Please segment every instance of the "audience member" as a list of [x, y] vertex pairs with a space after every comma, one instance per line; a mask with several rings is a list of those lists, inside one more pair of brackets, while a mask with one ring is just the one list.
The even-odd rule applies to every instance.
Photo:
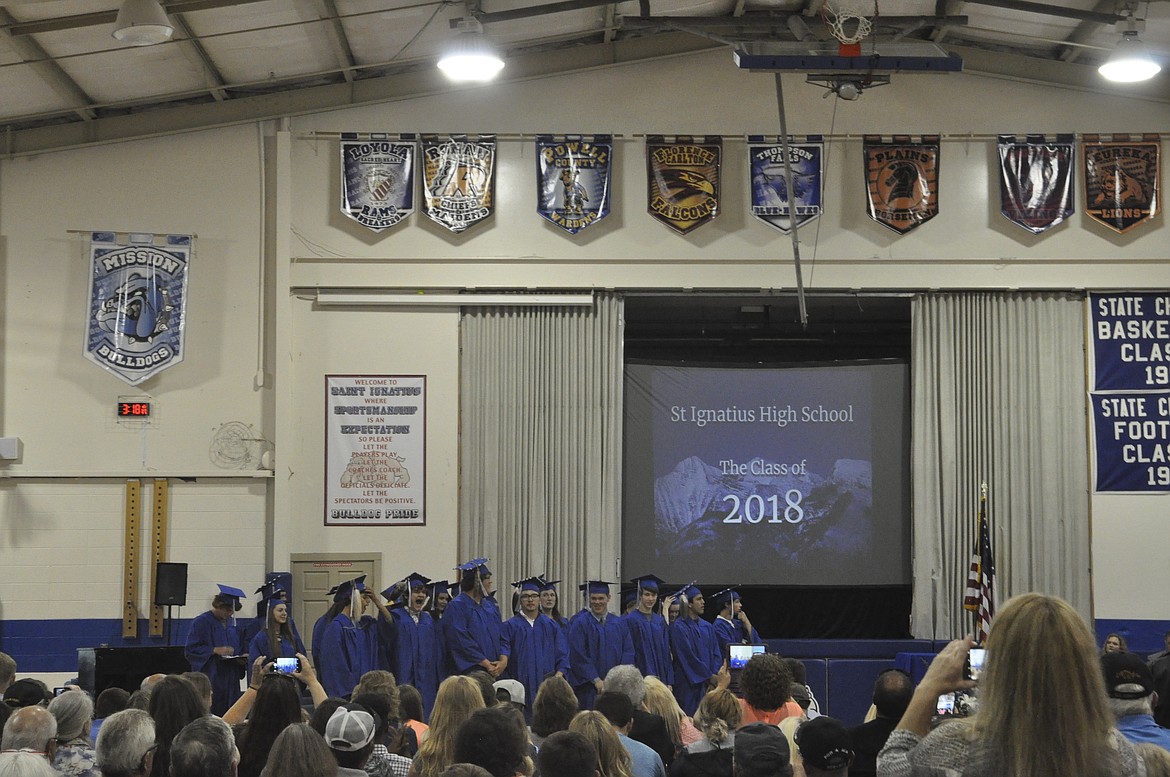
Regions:
[[318, 734], [324, 737], [327, 723], [335, 710], [343, 706], [348, 702], [344, 699], [339, 697], [330, 697], [316, 706], [310, 716], [308, 724]]
[[508, 704], [514, 706], [524, 714], [527, 714], [525, 687], [518, 679], [505, 678], [493, 682], [493, 687], [497, 704]]
[[468, 676], [456, 675], [447, 678], [441, 683], [431, 715], [430, 724], [426, 737], [420, 745], [410, 773], [416, 777], [436, 777], [447, 767], [454, 763], [454, 742], [459, 726], [477, 710], [486, 707], [480, 684]]
[[[582, 711], [575, 716], [568, 730], [583, 735], [593, 746], [597, 754], [598, 762], [598, 771], [601, 777], [632, 777], [632, 766], [629, 752], [623, 746], [609, 721], [601, 713], [594, 711]], [[541, 773], [542, 777], [561, 777], [551, 772], [545, 772], [542, 767]]]
[[127, 709], [138, 709], [144, 711], [149, 711], [150, 692], [140, 689], [131, 693], [127, 701]]
[[238, 771], [239, 777], [258, 777], [267, 763], [270, 750], [277, 736], [288, 726], [302, 722], [302, 713], [299, 691], [295, 680], [286, 675], [269, 674], [262, 680], [253, 706], [246, 722], [238, 727], [235, 740], [240, 756]]
[[1147, 663], [1152, 667], [1157, 661], [1170, 655], [1170, 630], [1163, 633], [1164, 649], [1148, 656]]
[[[231, 729], [227, 723], [213, 715], [206, 715], [197, 718], [182, 728], [174, 738], [169, 751], [169, 777], [235, 777], [240, 755], [235, 746]], [[156, 695], [162, 683], [151, 694]]]
[[632, 703], [632, 724], [629, 732], [629, 738], [648, 746], [657, 754], [664, 765], [668, 768], [675, 755], [675, 749], [664, 719], [660, 716], [647, 710], [645, 703], [647, 689], [644, 677], [635, 665], [619, 665], [611, 669], [604, 678], [603, 691], [623, 693]]
[[1101, 655], [1117, 652], [1128, 652], [1127, 642], [1123, 636], [1117, 633], [1109, 633], [1106, 637], [1102, 645], [1101, 651]]
[[336, 708], [326, 723], [324, 738], [338, 764], [338, 777], [366, 777], [364, 767], [372, 752], [376, 726], [373, 716], [358, 704], [349, 703]]
[[88, 694], [79, 689], [71, 689], [54, 698], [48, 706], [48, 710], [57, 719], [57, 748], [52, 767], [67, 777], [100, 777], [100, 771], [96, 767], [96, 755], [88, 735], [93, 716], [93, 703]]
[[98, 696], [94, 704], [94, 719], [91, 725], [89, 736], [91, 742], [96, 742], [101, 726], [105, 719], [114, 714], [127, 708], [130, 694], [124, 689], [112, 686], [102, 691]]
[[[363, 674], [354, 688], [351, 697], [356, 702], [358, 696], [379, 695], [384, 699], [384, 703], [377, 706], [378, 714], [385, 717], [385, 729], [375, 744], [381, 744], [388, 753], [412, 759], [418, 749], [419, 739], [414, 729], [406, 726], [399, 727], [401, 714], [400, 709], [401, 692], [393, 673], [385, 670], [371, 670]], [[375, 759], [377, 764], [381, 764], [381, 759]], [[367, 702], [358, 702], [368, 706]], [[380, 751], [376, 747], [375, 754]]]
[[457, 763], [451, 765], [441, 773], [439, 777], [491, 777], [491, 773], [481, 766], [470, 763]]
[[792, 777], [793, 769], [788, 741], [775, 725], [759, 722], [748, 724], [737, 730], [734, 743], [734, 777]]
[[155, 723], [157, 748], [155, 752], [151, 777], [168, 777], [170, 768], [170, 749], [175, 738], [182, 729], [205, 714], [204, 703], [193, 685], [188, 681], [176, 675], [171, 675], [159, 680], [150, 691], [149, 712]]
[[647, 710], [663, 718], [675, 754], [684, 747], [701, 739], [703, 735], [694, 727], [692, 718], [684, 713], [670, 689], [657, 677], [649, 676], [644, 678], [646, 689], [645, 705]]
[[795, 732], [795, 741], [799, 750], [806, 777], [846, 777], [850, 765], [855, 757], [848, 731], [840, 721], [826, 716], [819, 716], [803, 723]]
[[399, 697], [399, 718], [402, 724], [412, 729], [415, 734], [416, 740], [421, 742], [423, 736], [428, 728], [423, 708], [423, 704], [420, 692], [409, 684], [398, 685]]
[[1146, 742], [1141, 742], [1134, 745], [1135, 750], [1145, 763], [1147, 777], [1170, 777], [1170, 752], [1159, 746]]
[[103, 777], [145, 777], [150, 774], [153, 763], [156, 736], [154, 722], [144, 710], [128, 709], [111, 714], [105, 721], [97, 738], [95, 748], [97, 764]]
[[878, 755], [909, 704], [914, 688], [910, 675], [901, 669], [890, 669], [879, 674], [874, 687], [872, 700], [877, 715], [873, 720], [851, 729], [850, 734], [855, 757], [849, 768], [850, 777], [871, 777], [876, 774]]
[[816, 699], [807, 681], [807, 668], [802, 660], [790, 657], [785, 657], [784, 661], [789, 670], [792, 680], [790, 696], [803, 710], [806, 718], [811, 719], [820, 715], [819, 703]]
[[1152, 711], [1158, 695], [1154, 692], [1153, 677], [1148, 665], [1133, 653], [1112, 652], [1100, 657], [1110, 709], [1115, 719], [1118, 730], [1132, 743], [1148, 742], [1170, 750], [1170, 729], [1161, 727], [1154, 720]]
[[485, 707], [491, 707], [496, 705], [498, 701], [494, 684], [494, 679], [490, 673], [483, 669], [476, 668], [467, 672], [465, 675], [475, 681], [479, 687], [481, 692]]
[[287, 727], [278, 735], [270, 751], [268, 762], [263, 772], [265, 777], [338, 777], [338, 763], [324, 740], [323, 736], [306, 724], [295, 724]]
[[411, 767], [411, 759], [392, 750], [398, 743], [398, 732], [390, 730], [390, 722], [396, 716], [390, 698], [384, 693], [372, 692], [356, 693], [352, 700], [354, 704], [360, 705], [373, 715], [375, 723], [375, 735], [372, 752], [363, 770], [372, 777], [406, 777]]
[[4, 700], [9, 707], [18, 708], [36, 705], [47, 705], [48, 701], [52, 698], [48, 688], [42, 681], [32, 678], [23, 678], [12, 683], [4, 693]]
[[[628, 735], [632, 727], [634, 707], [630, 699], [625, 693], [613, 691], [604, 691], [596, 696], [594, 705], [596, 711], [602, 713], [614, 729], [631, 758], [631, 770], [633, 777], [665, 777], [666, 772], [661, 757], [649, 746], [633, 739]], [[630, 666], [635, 672], [637, 668]]]
[[0, 695], [4, 694], [9, 686], [15, 681], [15, 677], [17, 666], [15, 660], [5, 653], [0, 652]]
[[0, 754], [0, 777], [60, 777], [40, 754], [22, 751], [10, 752], [6, 751]]
[[804, 713], [797, 703], [791, 700], [790, 693], [792, 678], [784, 659], [773, 653], [763, 653], [752, 656], [741, 672], [739, 684], [743, 699], [743, 723], [762, 722], [777, 724], [787, 717], [799, 717]]
[[212, 702], [213, 693], [210, 679], [205, 673], [197, 671], [182, 672], [180, 676], [189, 681], [195, 688], [198, 694], [204, 701], [207, 712], [210, 713]]
[[538, 772], [546, 777], [602, 777], [599, 767], [597, 750], [585, 736], [579, 733], [565, 730], [551, 733], [540, 748], [537, 757]]
[[453, 758], [455, 763], [469, 763], [483, 767], [494, 777], [523, 777], [532, 774], [533, 765], [529, 756], [530, 746], [522, 712], [501, 705], [496, 707], [477, 710], [460, 725], [455, 738]]
[[738, 699], [728, 689], [718, 688], [707, 693], [700, 702], [694, 720], [696, 726], [703, 735], [702, 739], [686, 747], [671, 766], [670, 777], [731, 777], [735, 731], [741, 721], [742, 709]]
[[562, 677], [554, 675], [542, 682], [538, 689], [533, 705], [533, 720], [531, 725], [530, 738], [534, 745], [541, 747], [545, 739], [556, 732], [567, 730], [573, 718], [579, 711], [577, 698], [570, 684]]
[[56, 754], [58, 727], [55, 717], [43, 706], [33, 705], [20, 708], [14, 711], [5, 724], [0, 742], [4, 750], [28, 750], [43, 756], [51, 764]]

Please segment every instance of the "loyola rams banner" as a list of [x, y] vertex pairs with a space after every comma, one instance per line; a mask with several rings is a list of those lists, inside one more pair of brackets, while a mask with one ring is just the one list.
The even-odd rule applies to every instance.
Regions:
[[424, 209], [428, 217], [456, 234], [493, 214], [494, 205], [496, 139], [494, 135], [483, 135], [473, 140], [464, 135], [452, 135], [444, 140], [434, 136], [423, 136], [422, 148], [423, 164]]
[[414, 184], [415, 134], [395, 136], [383, 133], [370, 133], [363, 138], [359, 133], [341, 133], [341, 210], [347, 216], [375, 232], [394, 226], [414, 212]]
[[681, 234], [686, 234], [716, 217], [719, 211], [722, 140], [719, 136], [708, 136], [700, 143], [690, 137], [680, 136], [670, 143], [661, 136], [648, 136], [646, 143], [648, 182], [648, 212], [655, 218]]
[[788, 146], [792, 179], [791, 186], [793, 202], [789, 203], [784, 164], [784, 146], [778, 139], [770, 143], [763, 135], [748, 136], [748, 145], [751, 212], [755, 217], [787, 234], [791, 232], [794, 224], [798, 228], [822, 214], [824, 145], [820, 136], [808, 136], [806, 143], [796, 143], [791, 137]]
[[1028, 135], [1025, 142], [1018, 142], [1014, 135], [1000, 135], [997, 144], [1000, 165], [1001, 213], [1008, 219], [1036, 235], [1066, 220], [1075, 212], [1073, 162], [1074, 156], [1073, 135], [1056, 135], [1055, 143], [1047, 141], [1043, 135]]
[[90, 291], [84, 356], [131, 385], [136, 385], [183, 360], [184, 348], [186, 289], [192, 237], [186, 235], [166, 235], [161, 246], [154, 245], [155, 234], [132, 234], [122, 243], [114, 232], [93, 232], [90, 245]]
[[597, 135], [590, 141], [578, 135], [567, 135], [557, 139], [550, 135], [539, 135], [536, 140], [537, 190], [537, 209], [541, 216], [570, 234], [575, 234], [608, 215], [610, 210], [610, 186], [613, 150], [612, 135]]
[[1160, 140], [1157, 134], [1143, 135], [1142, 141], [1130, 141], [1129, 135], [1114, 135], [1111, 142], [1101, 141], [1098, 135], [1084, 135], [1083, 140], [1083, 156], [1085, 177], [1086, 213], [1089, 217], [1120, 233], [1151, 221], [1158, 211], [1159, 165]]
[[923, 136], [920, 143], [912, 143], [910, 136], [894, 136], [890, 142], [883, 142], [879, 136], [866, 135], [864, 141], [869, 216], [877, 222], [901, 234], [908, 232], [936, 216], [939, 211], [938, 177], [939, 173], [939, 136]]

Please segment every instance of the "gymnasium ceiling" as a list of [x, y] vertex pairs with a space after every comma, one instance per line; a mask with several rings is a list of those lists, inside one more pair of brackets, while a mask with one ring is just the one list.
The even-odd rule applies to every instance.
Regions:
[[[717, 48], [729, 51], [736, 42], [829, 38], [819, 14], [822, 0], [528, 0], [162, 0], [176, 31], [172, 41], [153, 46], [129, 48], [110, 36], [120, 0], [8, 0], [0, 8], [0, 154], [13, 155], [429, 94], [451, 88], [433, 67], [440, 47], [452, 36], [452, 19], [477, 16], [489, 38], [506, 52], [505, 79], [530, 78]], [[881, 0], [875, 42], [930, 40], [963, 58], [965, 71], [1100, 91], [1123, 91], [1170, 103], [1168, 71], [1140, 86], [1106, 86], [1095, 71], [1119, 37], [1115, 24], [1125, 4], [1109, 0], [1077, 0], [1061, 3], [996, 0]], [[1142, 39], [1170, 66], [1170, 0], [1128, 4], [1145, 23]]]

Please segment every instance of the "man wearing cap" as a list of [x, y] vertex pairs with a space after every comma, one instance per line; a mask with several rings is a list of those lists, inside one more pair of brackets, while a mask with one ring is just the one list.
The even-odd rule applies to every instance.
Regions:
[[733, 748], [733, 777], [792, 777], [793, 771], [789, 746], [786, 737], [776, 726], [760, 722], [755, 722], [744, 726], [736, 731]]
[[755, 630], [743, 609], [739, 593], [732, 587], [718, 592], [712, 596], [715, 605], [721, 609], [713, 624], [719, 643], [720, 655], [727, 655], [728, 644], [761, 644], [760, 634]]
[[241, 609], [240, 599], [247, 597], [241, 589], [220, 584], [209, 609], [192, 620], [185, 650], [185, 655], [193, 671], [203, 672], [212, 684], [212, 714], [222, 716], [241, 695], [240, 682], [245, 672], [246, 657], [240, 658], [244, 651], [235, 621], [235, 613]]
[[1117, 729], [1133, 743], [1148, 742], [1170, 751], [1170, 729], [1159, 726], [1154, 720], [1153, 713], [1158, 697], [1154, 690], [1154, 679], [1149, 666], [1135, 654], [1116, 652], [1102, 655], [1101, 661], [1110, 707], [1117, 721]]
[[372, 714], [359, 704], [347, 704], [337, 708], [328, 719], [325, 727], [324, 738], [338, 764], [338, 777], [367, 777], [364, 767], [373, 750], [376, 725]]
[[827, 716], [821, 716], [801, 724], [795, 733], [795, 740], [807, 777], [846, 777], [850, 765], [855, 757], [848, 731], [840, 721]]
[[719, 643], [713, 626], [701, 617], [705, 607], [705, 600], [698, 588], [692, 584], [677, 592], [681, 603], [680, 617], [670, 624], [670, 639], [674, 660], [674, 681], [672, 690], [680, 706], [687, 715], [694, 715], [701, 700], [710, 686], [720, 682], [720, 675], [726, 675], [725, 661], [719, 652]]
[[518, 592], [519, 612], [503, 624], [503, 636], [509, 655], [505, 676], [520, 682], [526, 690], [524, 708], [525, 717], [531, 724], [532, 714], [532, 701], [541, 682], [551, 675], [562, 676], [568, 671], [568, 647], [564, 631], [547, 616], [540, 612], [540, 588], [543, 582], [540, 577], [532, 577], [512, 583]]
[[667, 624], [662, 615], [655, 611], [660, 589], [665, 582], [653, 575], [644, 575], [633, 580], [636, 592], [636, 609], [622, 618], [629, 629], [634, 652], [634, 664], [644, 676], [653, 675], [670, 687], [674, 680]]
[[574, 689], [581, 710], [591, 710], [596, 696], [603, 688], [603, 679], [611, 667], [623, 664], [633, 664], [634, 652], [628, 627], [623, 620], [607, 611], [610, 598], [610, 582], [593, 580], [583, 583], [579, 588], [587, 598], [587, 606], [571, 618], [568, 628], [569, 672], [566, 677]]
[[491, 596], [494, 587], [491, 572], [486, 565], [487, 558], [477, 558], [459, 565], [461, 593], [448, 604], [441, 623], [443, 638], [451, 671], [456, 674], [465, 674], [478, 667], [488, 672], [493, 680], [502, 677], [509, 661], [508, 650], [502, 636], [502, 623], [498, 608]]
[[413, 685], [421, 694], [425, 715], [429, 717], [441, 678], [439, 666], [443, 658], [438, 633], [440, 628], [426, 609], [430, 579], [415, 571], [384, 593], [388, 601], [394, 598], [400, 606], [390, 607], [392, 633], [390, 656], [390, 669], [398, 684]]
[[[391, 636], [390, 615], [378, 594], [367, 588], [363, 575], [339, 585], [334, 601], [342, 601], [342, 609], [322, 633], [318, 669], [321, 682], [329, 696], [347, 698], [365, 672], [386, 667], [385, 646], [389, 644]], [[378, 610], [378, 617], [363, 615], [370, 603]]]

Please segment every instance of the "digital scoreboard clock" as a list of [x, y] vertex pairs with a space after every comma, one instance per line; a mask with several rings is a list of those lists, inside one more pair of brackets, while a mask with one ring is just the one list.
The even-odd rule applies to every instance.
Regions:
[[142, 401], [123, 401], [116, 404], [116, 413], [119, 418], [148, 418], [151, 414], [151, 403]]

